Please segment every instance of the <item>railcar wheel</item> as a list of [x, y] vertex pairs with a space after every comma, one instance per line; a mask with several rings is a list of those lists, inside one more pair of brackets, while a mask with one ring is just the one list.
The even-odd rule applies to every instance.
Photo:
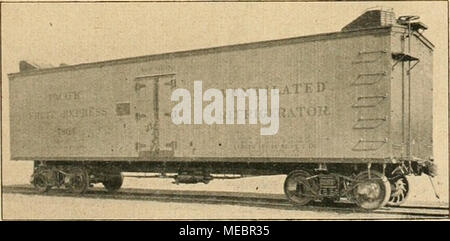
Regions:
[[409, 194], [409, 183], [405, 175], [400, 175], [390, 180], [391, 192], [390, 198], [388, 202], [389, 205], [398, 206], [404, 203], [406, 200]]
[[79, 167], [75, 167], [70, 169], [69, 168], [68, 175], [66, 175], [66, 184], [69, 190], [73, 193], [77, 194], [81, 194], [85, 192], [89, 186], [89, 178], [87, 170], [83, 168]]
[[354, 199], [357, 205], [363, 209], [372, 210], [380, 208], [386, 205], [389, 199], [391, 192], [391, 188], [390, 184], [388, 180], [384, 175], [379, 172], [371, 170], [370, 173], [370, 179], [368, 171], [364, 171], [358, 174], [355, 178], [356, 181], [354, 185], [353, 194]]
[[103, 185], [108, 192], [114, 192], [120, 189], [123, 183], [123, 178], [122, 174], [117, 174], [119, 175], [114, 175], [110, 177], [106, 181], [102, 182]]
[[32, 183], [38, 192], [42, 193], [46, 192], [50, 190], [52, 185], [51, 183], [52, 171], [46, 168], [38, 168], [35, 172], [32, 177]]
[[305, 205], [314, 200], [319, 188], [316, 178], [308, 179], [311, 175], [307, 172], [302, 170], [297, 170], [290, 173], [286, 178], [284, 185], [284, 190], [285, 194], [290, 201], [296, 205]]

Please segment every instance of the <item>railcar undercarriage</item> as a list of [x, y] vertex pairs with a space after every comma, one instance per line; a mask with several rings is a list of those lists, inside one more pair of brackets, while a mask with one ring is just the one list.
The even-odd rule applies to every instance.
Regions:
[[[46, 192], [53, 188], [65, 188], [74, 193], [81, 194], [94, 184], [102, 183], [106, 190], [110, 192], [117, 191], [122, 185], [124, 179], [122, 172], [142, 171], [149, 172], [158, 172], [162, 174], [147, 177], [173, 178], [175, 184], [209, 183], [212, 179], [229, 178], [236, 178], [248, 176], [287, 174], [284, 184], [284, 191], [288, 199], [295, 205], [305, 205], [313, 201], [331, 202], [338, 201], [343, 198], [355, 203], [361, 208], [369, 210], [377, 209], [387, 205], [400, 205], [406, 201], [409, 191], [408, 175], [419, 175], [423, 173], [431, 177], [436, 176], [436, 168], [432, 161], [403, 161], [393, 164], [370, 163], [362, 164], [320, 164], [308, 163], [272, 164], [271, 172], [264, 172], [265, 165], [250, 164], [234, 165], [234, 168], [222, 169], [215, 167], [209, 163], [190, 163], [192, 165], [167, 163], [161, 163], [149, 166], [144, 169], [137, 168], [133, 163], [118, 163], [110, 164], [91, 162], [79, 162], [35, 161], [34, 173], [31, 178], [31, 182], [39, 192]], [[229, 177], [224, 174], [239, 174], [240, 176]], [[217, 176], [217, 172], [223, 174], [225, 176]]]

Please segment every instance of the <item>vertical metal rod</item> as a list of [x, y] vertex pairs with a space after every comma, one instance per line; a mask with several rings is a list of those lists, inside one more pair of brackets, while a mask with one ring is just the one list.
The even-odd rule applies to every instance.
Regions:
[[[406, 112], [405, 107], [405, 73], [404, 68], [405, 70], [405, 65], [403, 61], [401, 63], [402, 66], [401, 71], [401, 82], [402, 88], [401, 86], [402, 98], [401, 106], [402, 112], [401, 123], [402, 123], [401, 127], [402, 131], [402, 157], [404, 157], [404, 149], [406, 140], [405, 139], [405, 116]], [[404, 54], [405, 50], [405, 35], [403, 35], [401, 39], [401, 50]]]
[[440, 199], [440, 197], [436, 190], [434, 183], [431, 176], [428, 176], [429, 180], [431, 184], [436, 198], [439, 199]]
[[158, 153], [160, 149], [159, 140], [159, 127], [160, 129], [159, 122], [159, 77], [155, 77], [154, 80], [154, 114], [155, 122], [153, 130], [153, 135], [154, 141], [155, 147], [156, 145], [155, 151]]
[[[411, 160], [411, 76], [410, 72], [411, 66], [411, 61], [408, 61], [408, 69], [407, 73], [408, 77], [408, 141], [407, 139], [408, 143], [407, 150], [408, 160]], [[411, 52], [411, 23], [409, 19], [408, 21], [408, 53], [410, 56]]]

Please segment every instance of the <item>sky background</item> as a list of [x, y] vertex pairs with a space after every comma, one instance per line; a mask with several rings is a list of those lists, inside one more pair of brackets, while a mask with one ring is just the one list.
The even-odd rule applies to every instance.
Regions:
[[[338, 31], [370, 7], [381, 6], [393, 9], [397, 16], [406, 15], [420, 15], [421, 21], [430, 27], [424, 34], [436, 47], [434, 54], [434, 156], [440, 169], [438, 188], [443, 195], [448, 197], [448, 60], [448, 33], [447, 2], [343, 2], [331, 3], [162, 3], [66, 4], [2, 4], [1, 20], [2, 68], [2, 126], [9, 126], [8, 109], [8, 92], [7, 73], [18, 72], [18, 64], [20, 60], [29, 60], [56, 65], [61, 63], [75, 64], [167, 52], [283, 38]], [[32, 171], [30, 163], [18, 162], [9, 162], [9, 132], [4, 130], [2, 143], [4, 180], [15, 180], [26, 171], [27, 179]]]

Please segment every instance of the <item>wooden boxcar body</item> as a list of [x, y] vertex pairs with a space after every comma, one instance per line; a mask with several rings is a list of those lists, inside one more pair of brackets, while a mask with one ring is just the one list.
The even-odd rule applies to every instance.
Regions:
[[[433, 45], [419, 32], [420, 26], [387, 22], [374, 24], [373, 19], [379, 19], [383, 11], [366, 13], [339, 32], [188, 51], [161, 54], [99, 62], [24, 71], [10, 75], [11, 160], [29, 160], [65, 164], [79, 162], [85, 165], [115, 166], [122, 171], [144, 171], [179, 172], [182, 167], [198, 167], [209, 172], [260, 174], [288, 173], [300, 164], [313, 168], [320, 164], [336, 169], [350, 170], [351, 165], [377, 165], [385, 171], [386, 167], [392, 171], [398, 167], [388, 165], [409, 162], [425, 161], [432, 158], [432, 63]], [[261, 125], [192, 124], [175, 125], [171, 119], [171, 110], [177, 102], [169, 100], [174, 89], [183, 88], [193, 93], [193, 82], [201, 80], [203, 89], [279, 89], [279, 129], [276, 135], [260, 135]]]

